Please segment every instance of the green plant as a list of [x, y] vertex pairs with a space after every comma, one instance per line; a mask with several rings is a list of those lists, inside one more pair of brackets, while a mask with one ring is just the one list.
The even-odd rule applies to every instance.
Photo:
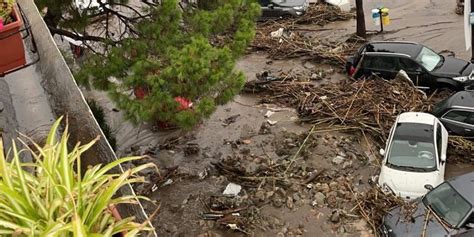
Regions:
[[0, 18], [4, 25], [8, 24], [11, 20], [11, 14], [16, 0], [0, 0]]
[[[109, 210], [112, 205], [137, 202], [136, 196], [130, 196], [114, 197], [115, 193], [124, 185], [137, 182], [143, 182], [143, 177], [134, 176], [138, 171], [155, 166], [151, 164], [145, 164], [118, 174], [110, 173], [113, 168], [124, 162], [140, 159], [140, 157], [132, 157], [122, 158], [103, 166], [99, 165], [89, 168], [83, 172], [81, 165], [81, 154], [93, 146], [96, 140], [84, 145], [77, 144], [70, 152], [68, 148], [68, 132], [67, 125], [62, 136], [57, 138], [58, 128], [60, 124], [61, 118], [56, 121], [51, 129], [43, 147], [34, 143], [36, 152], [31, 150], [19, 151], [14, 141], [6, 159], [0, 139], [0, 236], [29, 236], [111, 236], [118, 233], [126, 232], [125, 236], [135, 236], [140, 230], [150, 230], [146, 225], [133, 222], [133, 218], [126, 218], [120, 221], [115, 219]], [[34, 161], [30, 163], [22, 163], [19, 156], [23, 152], [31, 152]]]
[[[260, 5], [254, 0], [226, 0], [212, 1], [212, 11], [197, 9], [181, 9], [176, 0], [168, 0], [149, 10], [150, 17], [136, 23], [136, 30], [139, 36], [125, 39], [115, 46], [105, 55], [95, 55], [84, 65], [75, 77], [81, 84], [108, 92], [112, 99], [130, 121], [137, 123], [144, 122], [164, 122], [187, 129], [191, 129], [204, 119], [209, 117], [218, 105], [226, 103], [239, 93], [245, 82], [244, 74], [235, 68], [236, 59], [244, 53], [255, 34], [255, 21], [260, 13]], [[178, 102], [176, 98], [184, 98], [194, 105], [189, 109], [180, 109], [184, 106]], [[130, 92], [137, 89], [143, 91], [143, 96], [133, 96]]]
[[109, 142], [114, 151], [116, 150], [116, 138], [112, 131], [111, 127], [109, 125], [106, 120], [105, 115], [104, 109], [94, 100], [92, 99], [88, 99], [87, 102], [92, 112], [100, 127], [104, 133], [105, 136]]

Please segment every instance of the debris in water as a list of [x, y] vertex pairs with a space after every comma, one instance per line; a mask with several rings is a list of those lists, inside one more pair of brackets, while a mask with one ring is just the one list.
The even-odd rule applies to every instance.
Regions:
[[229, 183], [223, 193], [225, 195], [230, 195], [235, 196], [239, 194], [241, 190], [242, 187], [240, 185], [233, 183]]

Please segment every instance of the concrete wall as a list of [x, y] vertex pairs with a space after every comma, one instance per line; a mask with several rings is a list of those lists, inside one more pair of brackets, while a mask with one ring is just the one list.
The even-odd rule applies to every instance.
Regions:
[[[31, 25], [32, 32], [38, 48], [38, 52], [42, 59], [36, 64], [37, 70], [43, 79], [42, 85], [49, 96], [49, 100], [54, 113], [58, 116], [66, 114], [69, 122], [70, 135], [70, 139], [73, 144], [80, 141], [83, 143], [90, 141], [99, 136], [101, 137], [100, 141], [87, 152], [82, 158], [84, 167], [101, 163], [108, 163], [117, 159], [111, 147], [105, 137], [86, 102], [84, 97], [77, 85], [66, 63], [48, 30], [38, 10], [34, 4], [33, 0], [18, 0], [18, 2], [25, 13]], [[141, 222], [148, 219], [141, 205], [125, 205], [119, 206], [119, 210], [123, 217], [134, 216]], [[121, 190], [119, 195], [133, 193], [132, 187], [128, 186]], [[114, 172], [123, 172], [121, 167]]]

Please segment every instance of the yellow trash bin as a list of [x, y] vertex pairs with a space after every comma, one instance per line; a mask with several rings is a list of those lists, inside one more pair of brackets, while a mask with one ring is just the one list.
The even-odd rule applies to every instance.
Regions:
[[387, 8], [382, 8], [381, 10], [382, 24], [385, 25], [389, 25], [390, 23], [389, 13], [389, 9]]

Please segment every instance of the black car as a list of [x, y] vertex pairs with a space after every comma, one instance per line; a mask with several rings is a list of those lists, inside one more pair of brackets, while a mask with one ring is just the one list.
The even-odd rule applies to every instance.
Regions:
[[306, 11], [309, 5], [309, 0], [259, 0], [262, 10], [262, 14], [261, 19], [266, 19], [286, 17], [294, 17], [303, 15]]
[[424, 197], [415, 200], [416, 209], [412, 212], [404, 210], [400, 207], [392, 209], [388, 214], [384, 216], [380, 231], [382, 236], [397, 237], [412, 237], [428, 236], [432, 237], [451, 236], [474, 236], [474, 191], [474, 172], [472, 172], [446, 181], [430, 191]]
[[349, 75], [358, 78], [375, 74], [386, 79], [393, 79], [400, 70], [404, 70], [408, 75], [417, 87], [421, 89], [432, 90], [440, 88], [446, 88], [455, 91], [462, 90], [466, 87], [474, 83], [474, 77], [472, 74], [474, 67], [470, 62], [452, 57], [440, 55], [424, 45], [412, 42], [401, 42], [382, 41], [367, 43], [360, 48], [354, 57], [350, 57], [346, 64], [346, 69]]
[[474, 137], [474, 91], [460, 91], [453, 95], [436, 104], [433, 109], [432, 113], [439, 118], [450, 134], [468, 137]]

